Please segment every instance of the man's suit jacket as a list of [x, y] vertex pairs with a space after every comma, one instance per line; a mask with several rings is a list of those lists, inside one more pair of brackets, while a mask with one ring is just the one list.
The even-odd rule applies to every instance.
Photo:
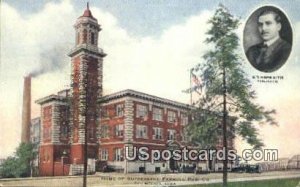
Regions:
[[267, 47], [262, 43], [252, 46], [248, 49], [246, 55], [251, 64], [257, 69], [264, 72], [272, 72], [278, 69], [285, 63], [288, 58], [291, 51], [291, 45], [286, 41], [280, 38], [279, 39], [274, 42], [274, 43]]

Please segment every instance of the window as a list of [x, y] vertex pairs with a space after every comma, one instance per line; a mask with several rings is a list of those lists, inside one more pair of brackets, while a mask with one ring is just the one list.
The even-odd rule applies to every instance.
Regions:
[[172, 130], [168, 129], [168, 140], [175, 140], [176, 130]]
[[102, 107], [101, 110], [101, 118], [105, 118], [109, 117], [108, 112], [108, 111], [107, 107]]
[[91, 126], [88, 130], [88, 137], [89, 139], [93, 139], [94, 137], [95, 131], [94, 133], [95, 129], [94, 126]]
[[120, 125], [116, 125], [115, 130], [115, 135], [118, 136], [123, 136], [123, 124], [118, 124]]
[[136, 138], [142, 138], [147, 139], [148, 137], [147, 126], [143, 125], [137, 125], [136, 128]]
[[143, 105], [141, 105], [137, 104], [136, 111], [136, 117], [144, 117], [148, 115], [148, 113], [147, 106]]
[[91, 44], [95, 44], [95, 33], [92, 32], [91, 35]]
[[181, 124], [182, 126], [186, 126], [188, 123], [188, 118], [186, 114], [181, 114]]
[[173, 111], [168, 111], [167, 115], [168, 113], [168, 122], [173, 123], [176, 121], [176, 113]]
[[83, 30], [83, 43], [87, 43], [87, 30]]
[[188, 136], [188, 133], [186, 129], [184, 129], [181, 135], [182, 135], [182, 141], [185, 142], [190, 142], [191, 140], [191, 136]]
[[102, 149], [101, 152], [101, 160], [105, 161], [108, 160], [108, 150], [106, 149]]
[[68, 126], [64, 125], [62, 126], [61, 127], [61, 136], [62, 138], [66, 138], [68, 135]]
[[163, 121], [162, 118], [163, 120], [162, 116], [162, 112], [163, 113], [162, 109], [158, 108], [153, 108], [153, 120], [162, 121]]
[[40, 138], [40, 124], [33, 124], [31, 127], [31, 132], [32, 142], [38, 142]]
[[162, 138], [162, 128], [153, 128], [154, 132], [153, 139], [157, 140], [161, 140]]
[[120, 148], [116, 148], [115, 151], [115, 161], [122, 161], [122, 149]]
[[[40, 125], [39, 123], [41, 122], [39, 122], [35, 124], [32, 124], [31, 129], [30, 127], [31, 133], [31, 140], [34, 144], [35, 143], [39, 142], [40, 138]], [[33, 123], [35, 123], [34, 121]]]
[[107, 125], [102, 125], [101, 128], [101, 138], [108, 138], [109, 136], [109, 126]]
[[124, 115], [124, 105], [122, 104], [117, 104], [116, 107], [116, 116], [121, 117]]

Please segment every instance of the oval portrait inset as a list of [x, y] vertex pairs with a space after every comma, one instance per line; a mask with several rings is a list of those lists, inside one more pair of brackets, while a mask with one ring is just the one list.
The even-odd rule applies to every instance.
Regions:
[[259, 8], [251, 14], [246, 23], [244, 30], [244, 35], [243, 40], [244, 50], [246, 54], [248, 60], [254, 68], [262, 72], [273, 72], [277, 70], [283, 66], [287, 60], [290, 54], [292, 46], [292, 30], [291, 25], [286, 15], [279, 9], [273, 6], [264, 6]]

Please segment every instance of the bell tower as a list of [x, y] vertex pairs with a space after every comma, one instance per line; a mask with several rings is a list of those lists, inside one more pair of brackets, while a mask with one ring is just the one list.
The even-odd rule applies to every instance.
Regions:
[[[103, 63], [103, 59], [106, 55], [101, 48], [98, 47], [98, 36], [101, 28], [97, 20], [93, 16], [89, 8], [89, 3], [82, 16], [78, 18], [74, 26], [76, 35], [75, 38], [75, 46], [68, 55], [71, 57], [71, 112], [70, 122], [71, 132], [70, 142], [71, 144], [71, 163], [76, 164], [83, 164], [84, 160], [84, 152], [85, 134], [87, 135], [88, 153], [88, 158], [96, 158], [98, 147], [96, 134], [97, 124], [97, 115], [98, 111], [97, 104], [97, 99], [102, 96], [102, 79], [103, 75], [102, 71]], [[85, 133], [85, 128], [88, 131]]]

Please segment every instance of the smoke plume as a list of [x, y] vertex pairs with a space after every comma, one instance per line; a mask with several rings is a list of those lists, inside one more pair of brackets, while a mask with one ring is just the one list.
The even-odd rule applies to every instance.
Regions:
[[43, 50], [44, 51], [40, 53], [39, 58], [39, 64], [37, 68], [30, 72], [29, 75], [32, 77], [36, 77], [45, 73], [53, 72], [59, 70], [63, 69], [67, 64], [67, 55], [66, 46], [56, 46], [49, 49]]

